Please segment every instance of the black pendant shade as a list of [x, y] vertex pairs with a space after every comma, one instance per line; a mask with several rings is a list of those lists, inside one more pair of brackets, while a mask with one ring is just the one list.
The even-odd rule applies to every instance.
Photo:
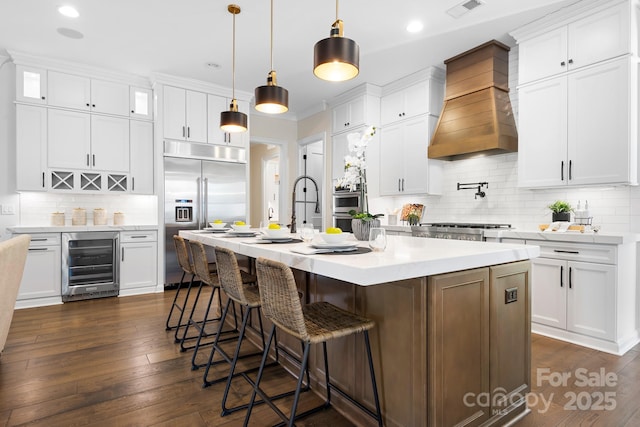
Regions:
[[343, 81], [351, 79], [355, 77], [359, 74], [359, 47], [355, 41], [341, 36], [332, 36], [316, 43], [314, 50], [314, 74], [319, 78], [329, 81]]
[[230, 106], [230, 110], [221, 112], [220, 119], [220, 127], [223, 131], [232, 133], [237, 132], [243, 132], [247, 130], [247, 123], [248, 125], [247, 115], [243, 113], [238, 111], [237, 102], [234, 98]]
[[288, 91], [284, 88], [280, 86], [277, 86], [275, 78], [275, 71], [270, 71], [267, 81], [267, 85], [257, 87], [255, 90], [255, 107], [258, 111], [270, 114], [279, 114], [288, 111]]

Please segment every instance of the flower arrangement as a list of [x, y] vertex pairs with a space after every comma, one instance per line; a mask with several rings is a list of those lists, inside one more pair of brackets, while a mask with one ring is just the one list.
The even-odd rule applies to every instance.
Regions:
[[354, 210], [348, 212], [355, 219], [360, 219], [364, 221], [370, 221], [379, 217], [383, 216], [383, 214], [371, 214], [368, 210], [367, 179], [366, 176], [366, 149], [376, 132], [376, 127], [370, 125], [362, 134], [356, 133], [347, 134], [349, 155], [345, 156], [345, 171], [344, 176], [337, 180], [337, 188], [347, 188], [351, 191], [358, 191], [361, 193], [362, 207], [362, 212], [358, 212]]

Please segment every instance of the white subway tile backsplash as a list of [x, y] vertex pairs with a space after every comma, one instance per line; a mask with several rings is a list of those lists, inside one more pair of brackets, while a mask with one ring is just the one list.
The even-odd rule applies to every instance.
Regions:
[[158, 212], [157, 214], [158, 204], [157, 197], [152, 195], [97, 195], [45, 193], [25, 193], [20, 194], [19, 200], [20, 206], [20, 225], [31, 226], [50, 225], [52, 212], [65, 212], [65, 224], [71, 225], [72, 212], [74, 208], [85, 208], [87, 215], [87, 224], [93, 224], [93, 210], [98, 207], [107, 210], [107, 225], [113, 224], [113, 212], [123, 212], [125, 216], [125, 224], [138, 225], [157, 225]]
[[[529, 189], [519, 188], [517, 184], [517, 153], [490, 156], [445, 162], [443, 169], [443, 194], [439, 196], [413, 197], [407, 196], [370, 198], [370, 210], [375, 213], [388, 213], [407, 203], [421, 203], [425, 205], [424, 221], [490, 222], [497, 223], [509, 223], [518, 228], [525, 229], [537, 229], [538, 224], [551, 222], [551, 213], [546, 206], [560, 199], [569, 201], [575, 208], [580, 199], [582, 206], [588, 199], [590, 212], [594, 223], [602, 226], [602, 230], [616, 232], [640, 232], [640, 188], [626, 186], [602, 188], [598, 187], [555, 189]], [[489, 181], [489, 187], [482, 190], [487, 193], [484, 199], [474, 199], [475, 190], [457, 190], [457, 182], [471, 183]]]

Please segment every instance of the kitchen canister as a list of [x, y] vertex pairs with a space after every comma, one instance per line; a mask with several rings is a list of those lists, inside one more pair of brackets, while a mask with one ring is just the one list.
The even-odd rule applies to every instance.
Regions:
[[83, 226], [87, 224], [86, 211], [86, 209], [82, 208], [74, 208], [72, 214], [72, 225], [77, 226]]
[[107, 214], [105, 209], [101, 208], [95, 208], [93, 212], [93, 224], [96, 225], [106, 225], [107, 223]]
[[54, 226], [64, 226], [65, 224], [65, 216], [64, 212], [53, 212], [51, 215], [51, 225]]
[[114, 212], [113, 220], [113, 224], [116, 225], [124, 225], [124, 213], [120, 212]]

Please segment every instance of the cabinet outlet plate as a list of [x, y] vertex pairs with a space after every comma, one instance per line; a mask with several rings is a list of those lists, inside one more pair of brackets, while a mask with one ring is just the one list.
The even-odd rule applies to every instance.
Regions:
[[14, 215], [15, 213], [15, 206], [10, 204], [5, 204], [1, 205], [1, 214], [4, 215]]
[[507, 304], [512, 303], [517, 301], [518, 297], [517, 293], [518, 289], [518, 288], [513, 287], [515, 288], [511, 288], [505, 289], [505, 304]]

